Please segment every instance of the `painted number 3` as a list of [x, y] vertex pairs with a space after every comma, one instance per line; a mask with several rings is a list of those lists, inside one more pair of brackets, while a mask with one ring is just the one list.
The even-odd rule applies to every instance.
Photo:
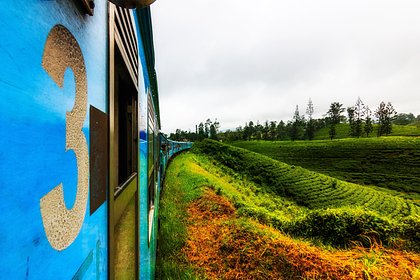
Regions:
[[40, 208], [43, 224], [47, 238], [53, 248], [60, 251], [68, 247], [75, 239], [79, 233], [82, 226], [85, 214], [88, 195], [88, 150], [86, 138], [82, 130], [83, 124], [86, 117], [87, 97], [87, 86], [86, 71], [83, 56], [80, 48], [76, 40], [69, 30], [61, 25], [57, 25], [52, 28], [46, 40], [42, 61], [42, 66], [55, 83], [62, 89], [64, 81], [64, 74], [68, 66], [72, 70], [74, 75], [76, 88], [75, 97], [75, 102], [71, 112], [66, 112], [66, 151], [73, 150], [76, 156], [78, 177], [76, 199], [72, 209], [67, 209], [64, 200], [62, 182], [58, 185], [47, 194], [40, 199]]

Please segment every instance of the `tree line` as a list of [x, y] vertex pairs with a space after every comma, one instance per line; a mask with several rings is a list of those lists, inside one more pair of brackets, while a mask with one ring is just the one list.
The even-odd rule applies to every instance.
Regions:
[[349, 128], [348, 135], [351, 137], [360, 137], [364, 136], [369, 137], [374, 131], [374, 125], [375, 123], [377, 136], [389, 135], [392, 131], [392, 124], [406, 125], [415, 122], [420, 122], [420, 115], [416, 117], [411, 113], [399, 113], [398, 115], [391, 102], [381, 102], [376, 110], [372, 111], [359, 97], [354, 106], [344, 108], [342, 103], [336, 102], [332, 102], [328, 110], [322, 117], [317, 119], [313, 118], [314, 112], [314, 105], [310, 98], [305, 111], [306, 115], [300, 113], [298, 105], [296, 105], [292, 119], [286, 122], [282, 121], [266, 121], [262, 123], [251, 121], [247, 122], [244, 126], [240, 126], [233, 130], [227, 130], [220, 133], [220, 124], [217, 120], [213, 121], [209, 119], [196, 125], [196, 132], [178, 130], [174, 133], [170, 133], [170, 138], [177, 141], [198, 141], [207, 138], [224, 141], [255, 140], [313, 140], [315, 136], [316, 131], [327, 127], [330, 139], [334, 139], [337, 134], [336, 128], [339, 123], [347, 123]]
[[[357, 100], [355, 105], [347, 108], [348, 121], [349, 127], [349, 136], [360, 137], [365, 134], [367, 138], [373, 131], [373, 127], [372, 112], [369, 107], [364, 105], [363, 101], [359, 97]], [[381, 102], [378, 108], [374, 113], [378, 120], [378, 125], [377, 136], [387, 135], [391, 133], [392, 127], [392, 121], [396, 114], [395, 110], [389, 101], [385, 106], [385, 102]], [[346, 109], [338, 102], [332, 102], [328, 111], [327, 115], [330, 121], [329, 128], [329, 135], [331, 139], [334, 139], [336, 135], [336, 125], [346, 118], [342, 114]]]
[[196, 131], [194, 132], [188, 131], [184, 131], [180, 129], [176, 129], [175, 133], [170, 133], [169, 138], [175, 141], [200, 141], [206, 138], [215, 139], [213, 140], [218, 140], [218, 136], [220, 127], [220, 123], [216, 119], [212, 122], [209, 118], [204, 122], [200, 122], [196, 127]]

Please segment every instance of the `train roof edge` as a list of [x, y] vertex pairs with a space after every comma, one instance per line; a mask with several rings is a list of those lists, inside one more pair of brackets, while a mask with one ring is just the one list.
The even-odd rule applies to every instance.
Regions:
[[160, 114], [158, 92], [158, 88], [157, 77], [155, 67], [155, 58], [154, 49], [153, 36], [151, 16], [150, 7], [144, 7], [146, 8], [136, 9], [137, 17], [142, 40], [143, 47], [145, 56], [147, 71], [149, 77], [152, 96], [153, 101], [157, 117], [158, 124], [159, 130], [161, 127]]

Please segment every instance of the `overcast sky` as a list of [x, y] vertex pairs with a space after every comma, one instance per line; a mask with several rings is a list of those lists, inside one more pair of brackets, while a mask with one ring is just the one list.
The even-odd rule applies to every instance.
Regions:
[[316, 118], [326, 113], [331, 102], [338, 101], [345, 107], [354, 105], [358, 97], [374, 110], [381, 101], [390, 101], [398, 112], [411, 112], [416, 115], [420, 114], [420, 0], [390, 1], [374, 0], [262, 0], [258, 1], [240, 0], [211, 1], [207, 0], [157, 0], [152, 7], [156, 65], [159, 87], [162, 130], [166, 133], [173, 132], [177, 128], [194, 131], [196, 124], [209, 118], [219, 120], [222, 130], [235, 128], [249, 121], [288, 120], [293, 116], [295, 105], [299, 105], [300, 113], [304, 115], [309, 98], [313, 101]]

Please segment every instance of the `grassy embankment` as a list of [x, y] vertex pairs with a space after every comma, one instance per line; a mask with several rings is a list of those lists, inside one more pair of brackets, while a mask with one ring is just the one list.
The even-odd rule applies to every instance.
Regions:
[[[419, 212], [419, 208], [411, 202], [377, 190], [340, 181], [296, 167], [289, 166], [259, 155], [215, 142], [207, 141], [195, 147], [195, 153], [183, 154], [169, 167], [161, 206], [160, 259], [158, 266], [158, 275], [163, 279], [202, 277], [217, 278], [223, 275], [227, 278], [334, 278], [347, 279], [375, 277], [409, 279], [419, 276], [420, 257], [414, 253], [404, 253], [401, 248], [415, 250], [419, 240], [419, 219], [414, 214]], [[408, 209], [400, 214], [397, 207]], [[283, 234], [285, 232], [299, 239], [294, 239]], [[365, 197], [371, 198], [361, 202]], [[354, 209], [353, 204], [360, 205]]]
[[312, 141], [281, 141], [276, 142], [260, 141], [254, 141], [234, 142], [233, 145], [251, 150], [288, 164], [296, 165], [343, 180], [365, 185], [373, 185], [406, 192], [415, 192], [420, 194], [420, 137], [382, 137], [378, 138], [347, 139]]

